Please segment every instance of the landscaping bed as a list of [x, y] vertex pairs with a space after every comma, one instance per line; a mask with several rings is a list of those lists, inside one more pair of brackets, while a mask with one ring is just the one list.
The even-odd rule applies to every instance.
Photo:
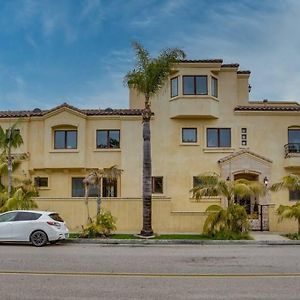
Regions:
[[[216, 236], [210, 236], [203, 234], [164, 234], [160, 235], [156, 235], [155, 237], [149, 239], [154, 240], [252, 240], [253, 238], [248, 234], [232, 235], [230, 236], [219, 234]], [[108, 237], [97, 238], [99, 239], [114, 240], [112, 239], [123, 240], [121, 239], [128, 240], [140, 240], [145, 239], [133, 234], [113, 234]], [[70, 233], [70, 238], [73, 239], [81, 238], [81, 233]]]

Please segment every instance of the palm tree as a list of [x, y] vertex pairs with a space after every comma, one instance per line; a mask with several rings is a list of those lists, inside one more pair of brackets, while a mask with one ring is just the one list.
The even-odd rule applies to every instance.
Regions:
[[275, 192], [284, 189], [288, 189], [286, 190], [293, 191], [300, 190], [300, 176], [295, 174], [290, 174], [288, 175], [283, 177], [281, 181], [277, 183], [272, 184], [272, 185], [270, 188], [270, 190]]
[[6, 155], [7, 159], [8, 173], [8, 197], [12, 196], [11, 195], [12, 185], [12, 173], [13, 157], [11, 152], [13, 148], [16, 148], [23, 144], [23, 140], [19, 130], [17, 128], [19, 121], [17, 121], [5, 131], [4, 131], [2, 127], [0, 125], [0, 147], [3, 151], [1, 152]]
[[220, 232], [227, 234], [227, 238], [231, 238], [229, 237], [232, 236], [232, 233], [238, 234], [242, 232], [247, 232], [249, 227], [248, 218], [247, 214], [244, 207], [238, 204], [234, 204], [229, 206], [228, 208], [223, 208], [218, 205], [212, 205], [207, 208], [206, 211], [209, 214], [205, 221], [203, 229], [204, 232], [210, 235], [214, 235]]
[[193, 197], [197, 199], [201, 199], [205, 197], [210, 197], [217, 196], [226, 198], [228, 208], [223, 208], [218, 205], [211, 205], [206, 210], [209, 214], [205, 222], [203, 230], [210, 234], [215, 234], [218, 232], [224, 232], [230, 235], [232, 233], [239, 233], [248, 230], [248, 223], [246, 210], [243, 206], [234, 203], [235, 198], [236, 196], [241, 197], [264, 195], [266, 191], [264, 184], [256, 181], [251, 181], [244, 179], [240, 179], [233, 181], [223, 180], [218, 174], [212, 173], [214, 174], [202, 174], [197, 177], [198, 184], [191, 190], [193, 193]]
[[291, 206], [281, 205], [280, 205], [277, 210], [277, 212], [279, 216], [279, 221], [282, 221], [284, 218], [293, 219], [293, 218], [297, 220], [298, 224], [298, 235], [300, 235], [300, 203], [297, 203]]
[[140, 234], [142, 236], [153, 236], [152, 223], [152, 197], [151, 178], [152, 174], [151, 149], [151, 144], [150, 121], [152, 115], [150, 98], [156, 94], [163, 85], [172, 72], [172, 68], [177, 61], [185, 57], [185, 53], [181, 50], [177, 48], [174, 48], [163, 50], [157, 58], [151, 58], [149, 53], [139, 42], [134, 42], [133, 47], [135, 51], [136, 61], [136, 69], [128, 72], [124, 79], [125, 84], [130, 88], [133, 88], [144, 95], [144, 107], [142, 115], [143, 121], [143, 227]]
[[88, 221], [88, 223], [92, 221], [90, 216], [88, 204], [88, 200], [89, 194], [91, 187], [93, 187], [97, 188], [97, 216], [100, 214], [101, 210], [101, 183], [104, 177], [105, 178], [109, 181], [107, 183], [112, 182], [118, 178], [121, 174], [122, 170], [118, 169], [116, 165], [112, 166], [108, 168], [98, 169], [93, 170], [85, 177], [83, 181], [85, 189], [85, 203], [87, 211]]
[[16, 180], [21, 182], [21, 184], [14, 189], [13, 190], [13, 195], [9, 198], [7, 194], [7, 198], [4, 204], [1, 208], [1, 211], [4, 211], [20, 209], [32, 209], [37, 208], [37, 204], [36, 203], [32, 198], [38, 196], [38, 192], [37, 189], [32, 183], [31, 179], [24, 178], [22, 179], [16, 179]]
[[[300, 191], [300, 176], [295, 174], [290, 174], [288, 175], [283, 177], [281, 181], [277, 183], [274, 183], [270, 188], [270, 190], [275, 192], [281, 190], [285, 189], [291, 191]], [[298, 233], [300, 236], [300, 203], [298, 203], [291, 206], [284, 205], [280, 205], [277, 210], [277, 212], [279, 216], [279, 221], [281, 221], [285, 218], [289, 218], [289, 219], [293, 218], [297, 220], [298, 222]]]
[[240, 198], [251, 196], [265, 195], [266, 191], [265, 185], [257, 181], [251, 181], [244, 179], [240, 179], [232, 181], [222, 179], [216, 172], [211, 174], [202, 174], [197, 176], [198, 184], [192, 189], [193, 197], [197, 199], [201, 199], [204, 197], [209, 197], [216, 196], [225, 197], [227, 201], [227, 206], [234, 204], [235, 196], [242, 197]]
[[[0, 153], [0, 190], [6, 187], [3, 185], [2, 178], [3, 176], [7, 176], [8, 172], [8, 162], [5, 153]], [[16, 155], [13, 157], [12, 164], [12, 172], [17, 169], [20, 165], [22, 160], [26, 159], [27, 155], [25, 154], [21, 154], [23, 155]]]

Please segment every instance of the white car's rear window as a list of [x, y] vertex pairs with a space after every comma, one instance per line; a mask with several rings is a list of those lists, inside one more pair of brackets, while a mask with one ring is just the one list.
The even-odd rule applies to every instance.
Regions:
[[60, 216], [58, 213], [52, 213], [54, 214], [49, 214], [49, 217], [56, 221], [60, 222], [64, 222], [64, 221]]

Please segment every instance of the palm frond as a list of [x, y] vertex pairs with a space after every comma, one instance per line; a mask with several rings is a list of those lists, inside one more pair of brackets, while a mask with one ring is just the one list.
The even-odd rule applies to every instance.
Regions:
[[286, 189], [294, 191], [295, 190], [300, 190], [300, 176], [299, 176], [295, 174], [290, 174], [288, 175], [283, 177], [281, 181], [277, 183], [274, 183], [270, 188], [270, 190], [275, 192], [284, 189]]
[[128, 72], [124, 78], [124, 83], [129, 87], [133, 86], [137, 91], [143, 93], [147, 99], [158, 91], [165, 82], [166, 78], [171, 74], [174, 63], [179, 59], [185, 56], [183, 51], [177, 48], [167, 49], [161, 52], [161, 54], [156, 58], [151, 58], [148, 51], [138, 42], [134, 42], [133, 47], [135, 51], [136, 57], [136, 67], [133, 71]]

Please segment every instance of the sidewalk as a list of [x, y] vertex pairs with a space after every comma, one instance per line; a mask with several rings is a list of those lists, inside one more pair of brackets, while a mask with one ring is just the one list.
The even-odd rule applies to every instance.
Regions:
[[260, 232], [262, 231], [254, 231], [250, 232], [250, 234], [254, 239], [256, 241], [290, 241], [289, 239], [285, 237], [280, 235], [279, 233], [275, 233], [266, 231]]

